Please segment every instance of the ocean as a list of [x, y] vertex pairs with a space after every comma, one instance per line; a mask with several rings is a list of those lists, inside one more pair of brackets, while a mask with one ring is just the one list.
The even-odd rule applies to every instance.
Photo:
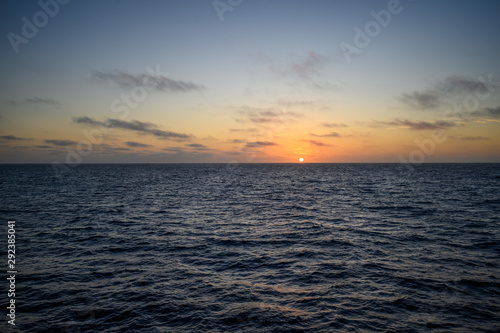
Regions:
[[2, 332], [381, 332], [500, 332], [500, 164], [426, 164], [410, 167], [396, 164], [103, 164], [78, 166], [57, 177], [51, 165], [0, 165], [0, 185], [1, 257], [7, 266], [7, 223], [14, 220], [16, 241], [15, 326], [7, 323], [7, 280], [1, 283], [3, 312], [0, 328]]

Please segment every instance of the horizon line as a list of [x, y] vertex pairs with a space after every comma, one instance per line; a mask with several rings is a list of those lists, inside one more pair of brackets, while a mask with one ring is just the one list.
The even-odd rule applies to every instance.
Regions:
[[149, 165], [153, 164], [157, 165], [194, 164], [203, 164], [226, 165], [237, 165], [241, 164], [246, 165], [273, 164], [294, 164], [292, 165], [313, 164], [387, 164], [404, 165], [408, 164], [415, 166], [430, 164], [500, 164], [500, 160], [499, 162], [432, 162], [414, 163], [392, 162], [106, 162], [84, 163], [80, 163], [76, 165], [71, 165], [71, 164], [55, 162], [47, 163], [26, 162], [14, 163], [0, 163], [0, 165], [51, 165], [55, 163], [71, 167], [76, 167], [82, 165], [121, 165], [125, 164], [134, 165]]

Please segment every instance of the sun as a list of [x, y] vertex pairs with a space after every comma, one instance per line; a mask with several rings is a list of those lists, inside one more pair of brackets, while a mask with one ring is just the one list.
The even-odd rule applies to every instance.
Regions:
[[301, 157], [300, 159], [299, 157], [299, 162], [303, 162], [304, 160], [305, 159]]

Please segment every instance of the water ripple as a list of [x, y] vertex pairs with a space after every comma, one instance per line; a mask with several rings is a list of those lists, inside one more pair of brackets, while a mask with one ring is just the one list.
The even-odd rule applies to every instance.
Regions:
[[2, 165], [0, 176], [2, 205], [0, 215], [3, 220], [16, 220], [19, 258], [17, 327], [24, 332], [328, 332], [336, 331], [435, 332], [464, 331], [500, 332], [500, 236], [498, 164], [449, 164], [421, 165], [409, 174], [390, 164], [302, 165], [239, 165], [229, 170], [223, 165], [83, 165], [75, 168], [62, 183], [53, 176], [50, 165]]

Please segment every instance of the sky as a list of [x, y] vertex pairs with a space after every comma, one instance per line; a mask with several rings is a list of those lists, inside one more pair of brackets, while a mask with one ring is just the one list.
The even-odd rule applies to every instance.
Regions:
[[85, 163], [296, 163], [301, 158], [310, 163], [378, 162], [399, 163], [457, 162], [500, 162], [500, 26], [498, 1], [428, 0], [353, 1], [341, 0], [180, 0], [176, 1], [86, 0], [57, 0], [19, 1], [9, 0], [2, 2], [0, 56], [0, 163], [55, 163], [72, 166]]

